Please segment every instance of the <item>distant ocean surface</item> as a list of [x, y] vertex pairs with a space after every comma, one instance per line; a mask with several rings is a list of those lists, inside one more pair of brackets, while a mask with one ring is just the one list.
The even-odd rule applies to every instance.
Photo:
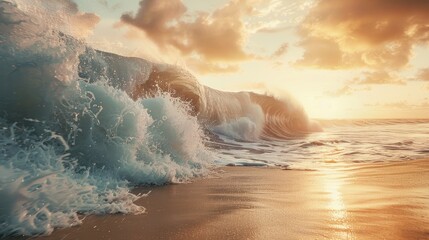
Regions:
[[259, 140], [255, 142], [245, 142], [235, 140], [222, 136], [222, 141], [213, 144], [219, 154], [223, 164], [242, 165], [262, 165], [277, 166], [294, 169], [308, 169], [315, 170], [323, 168], [342, 167], [353, 167], [360, 163], [373, 163], [402, 161], [425, 158], [429, 156], [429, 119], [384, 119], [382, 120], [318, 120], [324, 131], [312, 133], [301, 137], [296, 137], [285, 140]]
[[[96, 50], [83, 41], [72, 37], [61, 26], [67, 23], [67, 18], [56, 16], [55, 4], [50, 1], [0, 1], [0, 237], [16, 234], [34, 235], [51, 233], [55, 228], [72, 226], [82, 223], [82, 215], [120, 213], [139, 214], [145, 211], [144, 207], [134, 204], [135, 200], [144, 196], [132, 194], [129, 190], [136, 186], [147, 184], [157, 185], [186, 182], [196, 177], [205, 177], [218, 167], [228, 165], [276, 166], [284, 168], [316, 170], [323, 167], [346, 166], [361, 163], [401, 161], [429, 157], [429, 120], [380, 120], [318, 121], [309, 119], [301, 105], [291, 100], [247, 92], [222, 92], [202, 85], [188, 72], [177, 67], [136, 58], [130, 58]], [[53, 15], [51, 21], [44, 21], [47, 14]]]

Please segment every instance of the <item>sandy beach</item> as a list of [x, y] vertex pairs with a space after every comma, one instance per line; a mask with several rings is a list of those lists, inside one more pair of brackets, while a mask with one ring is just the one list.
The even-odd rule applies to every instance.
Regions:
[[429, 160], [422, 160], [389, 164], [361, 164], [352, 169], [331, 168], [331, 170], [305, 171], [250, 167], [224, 167], [222, 172], [211, 178], [198, 180], [189, 184], [176, 184], [159, 187], [147, 187], [134, 190], [143, 193], [151, 191], [148, 197], [141, 198], [137, 203], [146, 207], [146, 213], [142, 215], [121, 215], [87, 216], [82, 225], [73, 228], [56, 230], [51, 236], [37, 238], [41, 240], [56, 239], [429, 239]]

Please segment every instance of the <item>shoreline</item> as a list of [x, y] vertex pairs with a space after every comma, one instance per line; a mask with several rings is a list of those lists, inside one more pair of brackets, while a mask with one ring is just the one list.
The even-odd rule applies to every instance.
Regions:
[[144, 193], [151, 191], [148, 197], [141, 198], [136, 203], [146, 208], [146, 213], [139, 215], [127, 215], [117, 214], [85, 217], [82, 225], [64, 229], [58, 229], [48, 236], [35, 237], [35, 239], [204, 239], [381, 239], [429, 239], [429, 159], [385, 164], [365, 164], [349, 169], [328, 169], [317, 171], [289, 171], [273, 168], [249, 167], [221, 167], [223, 173], [204, 179], [199, 179], [187, 184], [174, 184], [157, 187], [145, 187], [134, 189], [133, 192]]

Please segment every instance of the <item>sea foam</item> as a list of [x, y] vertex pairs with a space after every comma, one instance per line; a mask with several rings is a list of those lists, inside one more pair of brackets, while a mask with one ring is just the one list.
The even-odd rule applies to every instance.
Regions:
[[79, 77], [79, 57], [86, 49], [84, 42], [77, 40], [43, 23], [42, 16], [35, 15], [24, 1], [13, 2], [1, 1], [0, 6], [0, 26], [1, 30], [0, 65], [0, 235], [21, 234], [27, 235], [48, 234], [58, 227], [68, 227], [81, 223], [82, 214], [125, 213], [140, 214], [145, 209], [132, 203], [142, 196], [130, 193], [128, 188], [141, 184], [163, 184], [171, 182], [185, 182], [193, 177], [206, 175], [212, 161], [212, 153], [203, 145], [204, 135], [195, 116], [190, 115], [188, 104], [165, 93], [158, 93], [149, 98], [133, 100], [124, 90], [112, 85], [107, 77], [100, 74], [95, 82]]
[[[82, 215], [110, 213], [143, 213], [144, 208], [133, 203], [140, 197], [128, 192], [131, 187], [142, 184], [162, 184], [174, 182], [186, 182], [195, 177], [207, 175], [215, 162], [223, 164], [223, 156], [207, 147], [217, 140], [222, 141], [224, 137], [242, 142], [265, 140], [285, 140], [295, 136], [303, 136], [320, 128], [309, 120], [303, 108], [293, 100], [246, 92], [223, 92], [200, 84], [190, 72], [175, 66], [99, 51], [78, 36], [70, 21], [76, 21], [76, 16], [59, 1], [27, 0], [4, 1], [0, 2], [0, 129], [0, 235], [21, 234], [28, 235], [49, 234], [54, 228], [72, 226], [80, 223]], [[248, 164], [256, 165], [251, 159], [246, 157]], [[210, 139], [203, 133], [209, 133]]]

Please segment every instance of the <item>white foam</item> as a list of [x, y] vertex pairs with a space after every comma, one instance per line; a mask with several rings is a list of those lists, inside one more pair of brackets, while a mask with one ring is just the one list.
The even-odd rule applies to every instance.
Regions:
[[[194, 177], [206, 174], [212, 160], [212, 155], [203, 144], [203, 135], [196, 118], [188, 115], [188, 105], [166, 94], [159, 94], [153, 98], [134, 101], [127, 93], [108, 84], [102, 76], [94, 83], [78, 77], [79, 54], [85, 49], [85, 45], [44, 25], [14, 4], [2, 1], [0, 6], [1, 12], [0, 24], [2, 32], [8, 33], [2, 36], [0, 67], [0, 235], [19, 234], [29, 235], [48, 234], [55, 228], [71, 226], [82, 223], [77, 214], [108, 213], [142, 213], [145, 209], [132, 203], [140, 197], [129, 192], [130, 187], [141, 184], [164, 184], [170, 182], [185, 182]], [[19, 2], [22, 7], [26, 2]]]

